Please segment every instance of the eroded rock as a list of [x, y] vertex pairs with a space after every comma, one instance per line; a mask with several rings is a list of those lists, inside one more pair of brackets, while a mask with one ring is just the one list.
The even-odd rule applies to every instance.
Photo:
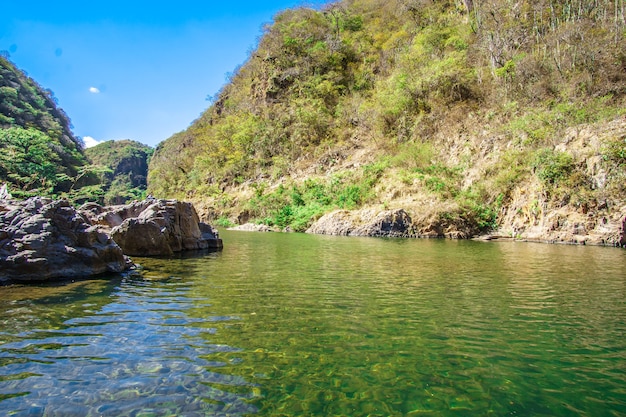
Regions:
[[388, 237], [414, 237], [414, 231], [411, 218], [406, 211], [400, 209], [396, 210], [386, 210], [377, 213], [371, 210], [352, 211], [344, 210], [338, 210], [327, 214], [323, 216], [308, 229], [307, 233], [332, 235], [355, 236]]
[[65, 200], [54, 200], [36, 197], [24, 201], [0, 200], [0, 280], [39, 281], [91, 276], [109, 272], [121, 272], [131, 267], [132, 263], [123, 253], [121, 248], [100, 228], [90, 223], [89, 219], [75, 209]]
[[262, 224], [246, 223], [244, 224], [229, 228], [229, 230], [239, 231], [262, 232], [272, 232], [279, 231], [279, 229], [273, 228], [269, 226]]
[[216, 232], [211, 226], [200, 222], [196, 211], [191, 203], [169, 200], [147, 199], [120, 206], [104, 207], [92, 204], [80, 208], [90, 218], [93, 223], [101, 225], [110, 231], [110, 235], [121, 248], [125, 254], [133, 256], [168, 256], [178, 252], [193, 250], [212, 249], [221, 249], [223, 245]]

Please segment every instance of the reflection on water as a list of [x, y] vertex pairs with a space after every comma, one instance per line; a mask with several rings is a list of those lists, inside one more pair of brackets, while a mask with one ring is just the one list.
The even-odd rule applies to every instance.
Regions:
[[142, 277], [23, 288], [19, 286], [0, 288], [0, 411], [23, 415], [130, 415], [145, 416], [196, 415], [478, 415], [621, 416], [626, 408], [626, 293], [626, 252], [616, 249], [511, 243], [366, 239], [300, 235], [225, 232], [223, 253], [185, 259], [139, 259], [146, 269]]

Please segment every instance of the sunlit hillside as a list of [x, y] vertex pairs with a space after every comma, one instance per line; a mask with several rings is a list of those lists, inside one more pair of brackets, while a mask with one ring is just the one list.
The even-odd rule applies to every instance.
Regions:
[[122, 204], [130, 200], [139, 200], [146, 197], [148, 163], [154, 149], [133, 140], [119, 140], [117, 141], [107, 141], [85, 150], [85, 154], [93, 166], [91, 170], [98, 171], [100, 181], [98, 185], [93, 188], [90, 200], [99, 202], [106, 205]]
[[533, 226], [545, 213], [563, 209], [586, 216], [601, 216], [609, 209], [626, 206], [626, 104], [626, 35], [625, 4], [621, 1], [512, 1], [344, 0], [317, 10], [304, 8], [283, 11], [266, 28], [256, 48], [214, 99], [211, 106], [190, 127], [160, 144], [150, 164], [149, 191], [158, 196], [190, 199], [201, 205], [203, 215], [222, 224], [256, 221], [302, 231], [323, 214], [338, 208], [405, 208], [422, 227], [435, 224], [471, 235], [506, 225], [519, 231]]

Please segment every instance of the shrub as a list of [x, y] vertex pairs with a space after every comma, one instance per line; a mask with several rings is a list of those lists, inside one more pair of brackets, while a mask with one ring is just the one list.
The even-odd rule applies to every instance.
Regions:
[[538, 177], [545, 185], [552, 186], [557, 185], [569, 177], [574, 168], [574, 164], [572, 156], [568, 153], [547, 148], [538, 150], [531, 164], [535, 171], [535, 173]]

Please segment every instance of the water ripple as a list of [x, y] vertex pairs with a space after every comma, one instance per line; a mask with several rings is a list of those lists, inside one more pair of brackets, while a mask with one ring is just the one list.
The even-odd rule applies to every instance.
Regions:
[[140, 410], [155, 416], [177, 415], [198, 416], [227, 414], [238, 415], [256, 412], [256, 408], [249, 403], [254, 385], [239, 376], [215, 371], [229, 367], [227, 363], [209, 358], [224, 352], [235, 353], [240, 349], [221, 344], [207, 343], [207, 335], [215, 334], [215, 329], [198, 325], [204, 322], [238, 320], [230, 316], [215, 316], [204, 320], [188, 317], [184, 312], [190, 308], [193, 298], [185, 298], [186, 286], [163, 287], [163, 284], [140, 281], [124, 281], [110, 296], [110, 302], [93, 313], [63, 321], [61, 329], [53, 330], [21, 332], [15, 335], [6, 334], [3, 338], [10, 340], [0, 345], [0, 409], [15, 416], [37, 415], [48, 416], [92, 415], [105, 416], [130, 415]]

